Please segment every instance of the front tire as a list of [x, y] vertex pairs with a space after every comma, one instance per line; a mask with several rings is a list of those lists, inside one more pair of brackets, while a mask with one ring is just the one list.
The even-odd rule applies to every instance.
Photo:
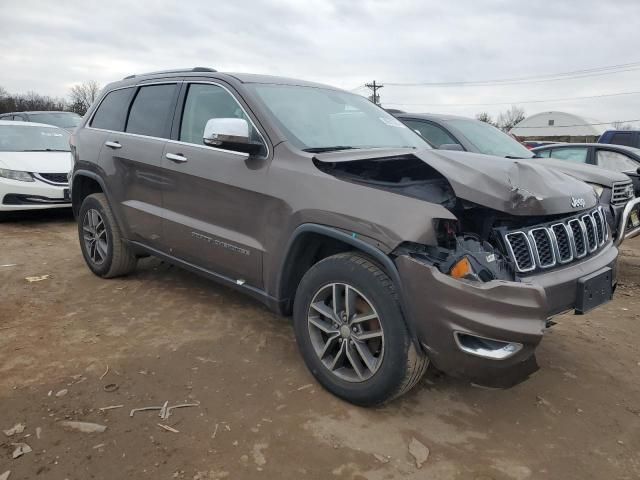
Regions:
[[95, 193], [86, 197], [82, 203], [78, 218], [78, 230], [81, 249], [86, 263], [93, 273], [103, 278], [111, 278], [128, 274], [135, 269], [137, 260], [127, 243], [123, 239], [105, 195], [101, 193]]
[[424, 353], [416, 349], [406, 328], [393, 283], [385, 273], [367, 257], [357, 253], [349, 252], [335, 255], [322, 260], [308, 270], [297, 289], [294, 305], [294, 326], [298, 345], [307, 366], [316, 379], [330, 392], [352, 403], [363, 406], [373, 406], [389, 401], [409, 391], [422, 377], [428, 365], [428, 360]]

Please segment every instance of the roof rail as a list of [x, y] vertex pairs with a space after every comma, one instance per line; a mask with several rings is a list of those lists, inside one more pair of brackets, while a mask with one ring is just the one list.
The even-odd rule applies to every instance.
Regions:
[[148, 73], [130, 75], [123, 78], [123, 80], [135, 78], [140, 76], [144, 76], [160, 74], [187, 73], [185, 72], [218, 72], [215, 69], [207, 67], [193, 67], [195, 68], [181, 69], [170, 70], [147, 72]]

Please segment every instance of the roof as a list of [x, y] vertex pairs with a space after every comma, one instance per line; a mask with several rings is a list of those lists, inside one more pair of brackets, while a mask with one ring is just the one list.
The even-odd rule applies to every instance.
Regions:
[[597, 120], [588, 118], [565, 112], [555, 111], [550, 111], [531, 115], [520, 122], [510, 130], [510, 133], [520, 137], [542, 137], [565, 136], [598, 136], [611, 127], [611, 125]]
[[0, 120], [0, 126], [5, 125], [17, 126], [32, 127], [45, 127], [58, 129], [65, 130], [53, 125], [34, 122], [16, 121], [4, 120]]
[[112, 82], [104, 87], [106, 92], [118, 87], [126, 87], [135, 85], [142, 81], [147, 81], [160, 78], [175, 77], [206, 77], [214, 79], [225, 79], [247, 84], [249, 83], [270, 84], [303, 86], [339, 90], [335, 87], [328, 85], [292, 78], [259, 74], [224, 72], [220, 72], [202, 67], [197, 67], [193, 69], [168, 70], [138, 74], [128, 76], [121, 80]]
[[64, 111], [49, 110], [47, 111], [27, 111], [5, 112], [0, 115], [14, 114], [18, 114], [22, 113], [31, 114], [52, 113], [60, 113], [76, 115], [81, 116], [74, 112]]

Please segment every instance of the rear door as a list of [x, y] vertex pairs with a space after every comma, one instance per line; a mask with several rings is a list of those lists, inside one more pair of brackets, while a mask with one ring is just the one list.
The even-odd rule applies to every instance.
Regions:
[[[189, 82], [183, 89], [174, 128], [174, 140], [167, 142], [163, 161], [171, 187], [163, 190], [163, 203], [165, 211], [164, 234], [170, 245], [172, 255], [200, 267], [256, 288], [262, 288], [263, 227], [265, 223], [268, 198], [263, 194], [268, 154], [267, 144], [243, 106], [225, 85], [208, 82]], [[248, 154], [206, 146], [202, 140], [206, 122], [213, 118], [242, 118], [248, 121], [253, 139], [263, 142], [264, 147], [261, 153], [250, 158]]]
[[[125, 121], [124, 128], [116, 128], [122, 125], [113, 125], [102, 149], [100, 163], [108, 180], [112, 196], [112, 202], [116, 202], [125, 221], [128, 238], [154, 248], [164, 251], [166, 246], [162, 234], [162, 192], [168, 186], [167, 179], [163, 172], [162, 159], [166, 143], [169, 136], [179, 87], [178, 82], [141, 84], [130, 93], [132, 103], [125, 102], [127, 97], [124, 93], [116, 106], [118, 121], [122, 121], [122, 104], [127, 105], [124, 110]], [[94, 122], [100, 113], [99, 106]]]

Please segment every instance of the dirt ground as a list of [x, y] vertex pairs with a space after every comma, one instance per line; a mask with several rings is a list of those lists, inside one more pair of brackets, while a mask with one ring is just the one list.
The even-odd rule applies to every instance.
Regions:
[[[618, 290], [614, 301], [585, 316], [565, 315], [546, 336], [537, 355], [541, 369], [524, 383], [507, 390], [488, 390], [431, 371], [411, 393], [386, 407], [365, 410], [340, 401], [320, 388], [305, 368], [298, 354], [290, 321], [273, 315], [260, 305], [238, 293], [152, 258], [141, 261], [137, 273], [122, 279], [100, 280], [85, 267], [77, 242], [75, 225], [68, 211], [14, 216], [0, 224], [0, 431], [24, 422], [25, 432], [8, 437], [0, 433], [0, 474], [10, 469], [10, 480], [27, 479], [283, 479], [292, 478], [331, 479], [639, 479], [640, 471], [640, 238], [625, 244], [621, 258]], [[156, 410], [129, 415], [134, 407], [172, 405], [187, 402], [200, 405], [174, 410], [167, 420], [160, 419]], [[60, 423], [64, 420], [94, 422], [108, 427], [100, 434], [64, 430]], [[414, 438], [430, 449], [428, 458], [419, 469], [407, 447]], [[13, 443], [26, 442], [33, 451], [12, 460]], [[39, 282], [28, 282], [24, 277], [50, 275]], [[159, 423], [175, 429], [177, 433], [160, 428]], [[99, 408], [119, 405], [124, 407], [105, 410]]]

